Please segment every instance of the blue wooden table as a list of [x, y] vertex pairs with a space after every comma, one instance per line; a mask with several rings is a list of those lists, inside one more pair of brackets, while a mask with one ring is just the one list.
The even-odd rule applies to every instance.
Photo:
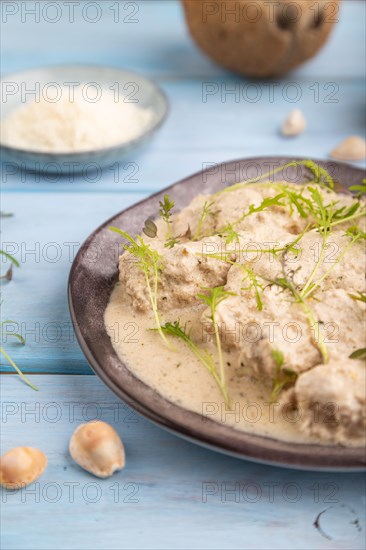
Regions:
[[[3, 318], [14, 320], [27, 340], [25, 347], [6, 342], [7, 350], [40, 390], [37, 394], [24, 385], [7, 364], [1, 366], [2, 452], [18, 444], [39, 447], [48, 455], [49, 466], [40, 480], [25, 490], [16, 493], [2, 492], [1, 546], [4, 550], [47, 549], [311, 549], [364, 549], [365, 486], [360, 474], [316, 473], [269, 467], [223, 456], [184, 441], [152, 425], [123, 404], [94, 376], [79, 348], [72, 331], [66, 297], [67, 278], [74, 255], [87, 235], [108, 217], [173, 182], [209, 164], [240, 157], [274, 154], [326, 158], [332, 148], [350, 134], [364, 135], [364, 106], [365, 3], [345, 0], [341, 11], [340, 22], [327, 45], [316, 58], [282, 80], [254, 84], [222, 71], [201, 54], [189, 39], [180, 5], [176, 1], [106, 2], [2, 2], [2, 72], [7, 73], [46, 64], [73, 62], [91, 62], [139, 71], [156, 80], [167, 94], [172, 108], [167, 122], [147, 149], [119, 166], [119, 171], [106, 169], [95, 182], [86, 176], [52, 180], [47, 173], [40, 177], [2, 166], [3, 210], [15, 215], [2, 220], [1, 239], [21, 263], [11, 282], [2, 286]], [[93, 478], [74, 464], [68, 454], [68, 438], [79, 423], [97, 418], [113, 423], [121, 435], [127, 448], [127, 468], [107, 481]], [[308, 121], [308, 131], [297, 139], [285, 140], [277, 132], [288, 110], [301, 107]], [[31, 15], [37, 4], [50, 4], [49, 11]], [[69, 4], [75, 4], [72, 17]]]

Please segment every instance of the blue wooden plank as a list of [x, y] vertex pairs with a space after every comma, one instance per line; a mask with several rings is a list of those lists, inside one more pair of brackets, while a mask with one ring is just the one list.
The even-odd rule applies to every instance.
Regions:
[[[15, 213], [14, 217], [2, 220], [2, 247], [17, 257], [21, 265], [21, 269], [15, 269], [13, 281], [2, 286], [2, 318], [16, 321], [17, 325], [8, 325], [13, 332], [17, 328], [28, 339], [25, 347], [4, 338], [4, 342], [12, 357], [24, 371], [82, 373], [91, 372], [75, 340], [67, 306], [67, 280], [72, 261], [80, 245], [92, 231], [96, 227], [115, 213], [140, 200], [144, 194], [113, 193], [100, 195], [73, 194], [71, 200], [69, 194], [8, 194], [1, 207], [6, 211]], [[2, 273], [6, 268], [5, 258], [1, 257]], [[12, 370], [5, 364], [2, 368]]]
[[[3, 451], [20, 444], [40, 447], [48, 455], [49, 465], [43, 476], [29, 488], [12, 494], [2, 490], [2, 523], [1, 546], [4, 550], [45, 549], [134, 549], [138, 550], [163, 549], [229, 550], [240, 549], [331, 549], [358, 550], [364, 547], [364, 522], [365, 502], [362, 496], [363, 479], [360, 474], [350, 474], [303, 472], [260, 465], [223, 456], [196, 446], [164, 431], [125, 408], [96, 377], [78, 376], [31, 376], [41, 391], [35, 394], [12, 375], [4, 377], [2, 385], [2, 419], [1, 444]], [[72, 462], [67, 449], [70, 435], [79, 423], [98, 418], [108, 422], [116, 427], [126, 445], [127, 467], [110, 479], [100, 480], [86, 473]], [[322, 532], [314, 526], [315, 519], [322, 513], [319, 521]]]

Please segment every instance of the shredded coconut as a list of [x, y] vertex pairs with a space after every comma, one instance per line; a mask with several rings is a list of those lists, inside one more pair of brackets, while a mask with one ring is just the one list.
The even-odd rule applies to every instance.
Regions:
[[2, 122], [1, 135], [1, 141], [2, 145], [16, 148], [41, 152], [60, 153], [80, 152], [100, 149], [125, 143], [141, 135], [151, 122], [153, 114], [151, 109], [142, 108], [135, 104], [126, 102], [121, 98], [117, 101], [112, 91], [103, 88], [99, 101], [91, 102], [85, 99], [81, 93], [76, 91], [73, 98], [69, 98], [69, 91], [65, 87], [65, 91], [57, 102], [50, 102], [42, 98], [38, 101], [29, 102], [13, 110]]

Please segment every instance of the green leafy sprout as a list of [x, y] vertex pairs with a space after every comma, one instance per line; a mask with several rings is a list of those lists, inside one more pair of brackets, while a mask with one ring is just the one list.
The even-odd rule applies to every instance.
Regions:
[[[23, 373], [2, 346], [0, 346], [0, 353], [9, 363], [16, 371], [22, 380], [30, 387], [34, 390], [38, 392], [38, 387], [31, 383], [27, 377]], [[12, 337], [18, 340], [20, 344], [25, 345], [25, 340], [22, 335], [4, 330], [3, 331], [3, 326], [14, 321], [7, 320], [2, 322], [1, 323], [1, 337]]]
[[[270, 282], [271, 283], [291, 292], [295, 302], [301, 306], [307, 318], [310, 327], [316, 326], [319, 321], [317, 319], [313, 311], [310, 307], [308, 303], [303, 297], [296, 287], [292, 280], [288, 276], [284, 274], [283, 277], [279, 277]], [[323, 362], [327, 363], [329, 359], [329, 355], [327, 347], [324, 342], [320, 340], [316, 342], [322, 356]]]
[[199, 241], [202, 235], [203, 226], [205, 219], [210, 215], [214, 215], [213, 206], [215, 206], [215, 202], [213, 202], [205, 201], [198, 221], [197, 228], [195, 235], [193, 240]]
[[291, 167], [305, 166], [312, 177], [308, 179], [321, 186], [334, 190], [334, 181], [329, 172], [311, 160], [294, 161], [288, 163], [255, 178], [236, 183], [224, 189], [217, 192], [216, 195], [223, 193], [235, 191], [248, 185], [256, 184], [273, 176]]
[[277, 349], [273, 349], [271, 354], [276, 366], [275, 378], [273, 383], [272, 390], [270, 398], [270, 402], [273, 403], [276, 401], [279, 395], [284, 387], [290, 384], [294, 384], [297, 378], [297, 374], [293, 370], [283, 367], [284, 363], [284, 356], [282, 352]]
[[[29, 381], [29, 380], [22, 372], [4, 348], [3, 346], [0, 346], [0, 355], [2, 355], [15, 370], [26, 384], [34, 390], [38, 391], [37, 387]], [[21, 345], [25, 345], [25, 339], [21, 334], [7, 331], [4, 326], [9, 323], [14, 323], [10, 320], [5, 320], [0, 323], [0, 328], [1, 338], [6, 337], [15, 338]], [[15, 265], [15, 266], [19, 267], [19, 263], [14, 257], [2, 250], [1, 249], [0, 254], [1, 254], [11, 261], [11, 266]], [[9, 269], [6, 276], [4, 277], [10, 280], [12, 276], [9, 276]]]
[[15, 257], [3, 250], [0, 250], [0, 255], [2, 255], [10, 261], [12, 265], [15, 265], [16, 267], [20, 267], [20, 265], [18, 261], [17, 261]]
[[[166, 223], [167, 229], [164, 246], [167, 248], [173, 248], [175, 244], [179, 243], [182, 236], [174, 237], [171, 232], [172, 218], [172, 210], [174, 207], [174, 201], [170, 199], [169, 195], [165, 193], [163, 201], [159, 201], [159, 207], [160, 205], [159, 214], [160, 218]], [[156, 225], [154, 221], [150, 219], [147, 219], [142, 230], [144, 234], [150, 238], [154, 238], [157, 237], [158, 230]]]
[[[335, 226], [361, 217], [366, 214], [366, 210], [359, 201], [348, 207], [345, 206], [337, 208], [337, 201], [333, 201], [329, 204], [325, 204], [323, 197], [320, 193], [318, 188], [307, 186], [296, 190], [284, 184], [273, 184], [282, 191], [274, 197], [269, 197], [264, 199], [256, 208], [252, 203], [249, 207], [248, 211], [236, 220], [219, 229], [216, 233], [224, 235], [227, 243], [239, 240], [239, 235], [235, 229], [243, 220], [253, 214], [264, 211], [274, 206], [289, 207], [291, 215], [295, 209], [302, 218], [308, 218], [314, 222], [310, 226], [314, 227], [323, 232], [330, 232], [331, 228]], [[310, 192], [310, 197], [304, 197], [304, 188]]]
[[[34, 390], [38, 392], [38, 388], [33, 384], [28, 379], [22, 372], [4, 348], [3, 346], [0, 346], [0, 355], [2, 355], [15, 370], [26, 384]], [[21, 334], [16, 333], [7, 331], [4, 327], [8, 323], [12, 323], [14, 322], [9, 320], [5, 320], [0, 323], [0, 328], [1, 338], [6, 337], [15, 338], [21, 345], [25, 345], [25, 340]], [[10, 261], [10, 266], [7, 271], [5, 275], [0, 278], [2, 279], [7, 279], [9, 282], [12, 278], [12, 270], [13, 266], [20, 268], [20, 265], [16, 258], [12, 255], [1, 249], [0, 251], [0, 255], [5, 257], [6, 259]], [[6, 218], [14, 216], [12, 213], [7, 213], [1, 212], [0, 215], [1, 218]]]
[[[358, 241], [365, 238], [365, 233], [356, 227], [352, 227], [347, 230], [345, 234], [346, 236], [350, 237], [350, 241], [344, 248], [330, 268], [316, 281], [309, 283], [310, 277], [307, 283], [303, 288], [301, 292], [301, 296], [306, 299], [314, 293], [316, 289], [320, 287], [321, 283], [329, 276], [334, 269], [336, 265], [340, 263], [350, 248]], [[315, 271], [315, 267], [313, 271]]]
[[200, 349], [194, 342], [187, 331], [186, 326], [182, 327], [178, 321], [173, 322], [175, 323], [167, 322], [164, 326], [160, 327], [165, 334], [176, 337], [183, 341], [201, 363], [208, 371], [215, 381], [224, 399], [227, 406], [230, 407], [230, 402], [226, 386], [222, 381], [216, 370], [215, 362], [212, 356], [208, 351]]
[[225, 376], [225, 369], [222, 352], [222, 348], [219, 328], [216, 317], [216, 312], [218, 305], [229, 297], [235, 295], [235, 293], [226, 291], [222, 285], [214, 288], [208, 288], [202, 289], [207, 291], [207, 294], [198, 294], [197, 296], [210, 310], [210, 318], [214, 331], [219, 363], [219, 375], [222, 386], [225, 390], [225, 400], [228, 400]]
[[159, 201], [160, 211], [159, 209], [159, 214], [161, 218], [167, 225], [167, 229], [165, 247], [172, 248], [179, 242], [178, 238], [173, 236], [171, 231], [172, 219], [172, 211], [175, 204], [168, 194], [165, 194], [163, 201]]
[[125, 231], [115, 227], [108, 228], [125, 238], [130, 243], [124, 245], [124, 249], [130, 253], [137, 261], [137, 266], [144, 274], [147, 288], [157, 329], [165, 345], [171, 349], [172, 347], [161, 328], [161, 323], [158, 308], [158, 292], [159, 274], [162, 268], [162, 259], [157, 251], [153, 249], [149, 245], [144, 242], [141, 236], [137, 236], [135, 239]]
[[355, 192], [357, 198], [359, 198], [366, 194], [366, 179], [364, 179], [360, 185], [354, 185], [349, 187], [349, 189], [350, 191]]
[[356, 294], [349, 294], [351, 298], [352, 298], [357, 301], [362, 301], [360, 302], [366, 303], [366, 294], [361, 292], [357, 292]]
[[[312, 327], [319, 323], [309, 303], [308, 299], [312, 297], [316, 289], [320, 287], [322, 282], [328, 277], [335, 267], [343, 258], [349, 249], [359, 240], [365, 238], [365, 234], [359, 228], [355, 227], [350, 228], [346, 231], [346, 235], [350, 237], [350, 241], [332, 265], [319, 279], [315, 280], [316, 274], [322, 264], [326, 245], [326, 237], [329, 230], [329, 216], [326, 220], [326, 215], [321, 219], [325, 221], [323, 225], [319, 224], [319, 229], [323, 231], [323, 239], [321, 251], [319, 257], [312, 270], [306, 282], [300, 290], [296, 285], [291, 277], [285, 273], [285, 261], [287, 252], [284, 252], [282, 259], [282, 268], [283, 276], [269, 282], [291, 292], [295, 302], [301, 306], [308, 320], [310, 327]], [[329, 358], [327, 347], [324, 342], [320, 340], [316, 342], [323, 359], [324, 364], [328, 362]], [[354, 299], [360, 299], [358, 296]]]
[[[271, 254], [275, 256], [282, 252], [287, 252], [291, 251], [297, 256], [301, 249], [297, 245], [309, 228], [309, 224], [293, 241], [280, 247], [270, 247], [262, 249], [255, 248], [251, 249], [251, 248], [242, 249], [238, 248], [226, 250], [223, 250], [218, 253], [196, 253], [197, 256], [202, 256], [206, 258], [211, 258], [229, 263], [238, 265], [241, 262], [238, 262], [238, 255], [242, 254], [255, 253], [262, 252]], [[232, 259], [233, 255], [235, 257]]]
[[241, 289], [245, 291], [246, 290], [250, 291], [253, 290], [254, 292], [257, 308], [259, 311], [263, 311], [263, 304], [261, 294], [264, 288], [263, 284], [259, 282], [258, 278], [255, 273], [250, 267], [246, 266], [242, 266], [243, 271], [245, 272], [245, 276], [242, 282], [248, 281], [248, 286]]
[[286, 206], [285, 202], [281, 202], [281, 199], [285, 197], [285, 193], [281, 193], [273, 197], [264, 198], [260, 205], [256, 207], [252, 204], [249, 207], [248, 211], [243, 214], [243, 215], [233, 222], [222, 228], [217, 232], [222, 233], [228, 233], [233, 235], [236, 233], [232, 230], [246, 218], [255, 213], [261, 212], [273, 206]]

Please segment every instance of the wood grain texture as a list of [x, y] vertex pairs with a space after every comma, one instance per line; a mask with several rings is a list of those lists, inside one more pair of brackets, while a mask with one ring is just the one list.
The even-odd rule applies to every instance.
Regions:
[[[112, 193], [99, 194], [75, 193], [71, 195], [65, 193], [18, 193], [7, 195], [3, 201], [3, 208], [17, 214], [3, 221], [3, 248], [18, 257], [21, 264], [20, 269], [15, 269], [13, 281], [3, 285], [2, 292], [3, 302], [3, 318], [15, 321], [6, 325], [12, 332], [20, 332], [27, 340], [25, 347], [11, 341], [8, 337], [6, 341], [7, 348], [13, 358], [24, 370], [43, 373], [48, 372], [89, 373], [90, 369], [80, 350], [73, 332], [67, 304], [67, 281], [72, 261], [78, 248], [92, 230], [115, 213], [116, 209], [123, 209], [139, 200], [144, 194]], [[5, 365], [6, 370], [13, 370]]]
[[[14, 494], [3, 493], [2, 548], [13, 549], [152, 549], [250, 549], [258, 548], [295, 549], [362, 549], [364, 524], [364, 501], [361, 494], [361, 476], [306, 472], [264, 466], [234, 459], [200, 448], [156, 427], [124, 406], [96, 377], [58, 375], [32, 376], [32, 380], [41, 388], [39, 393], [30, 392], [14, 375], [5, 376], [2, 385], [2, 446], [4, 450], [16, 445], [31, 445], [42, 448], [49, 458], [49, 466], [38, 483]], [[73, 463], [68, 453], [68, 440], [77, 424], [98, 418], [108, 422], [116, 427], [126, 445], [127, 467], [110, 479], [101, 480], [86, 473]], [[325, 510], [320, 520], [323, 535], [313, 524], [319, 514]]]
[[[11, 283], [2, 285], [3, 316], [25, 324], [20, 329], [28, 332], [26, 347], [6, 343], [9, 351], [25, 372], [45, 374], [31, 377], [42, 390], [35, 394], [14, 375], [2, 375], [2, 450], [25, 444], [42, 447], [49, 458], [49, 467], [37, 485], [24, 494], [2, 494], [2, 549], [7, 550], [50, 549], [218, 549], [363, 549], [365, 490], [360, 475], [318, 474], [278, 469], [235, 460], [208, 451], [176, 438], [126, 410], [95, 376], [78, 376], [92, 373], [72, 334], [66, 299], [66, 287], [71, 258], [89, 233], [107, 218], [153, 192], [210, 164], [244, 156], [283, 155], [325, 157], [344, 136], [364, 133], [364, 107], [365, 3], [356, 1], [343, 1], [341, 20], [325, 49], [314, 59], [284, 79], [269, 83], [254, 83], [226, 73], [197, 50], [188, 35], [179, 2], [169, 1], [118, 2], [120, 22], [114, 23], [113, 2], [99, 2], [103, 15], [94, 25], [80, 15], [87, 1], [75, 7], [74, 23], [69, 20], [65, 3], [61, 2], [61, 20], [50, 24], [43, 16], [38, 23], [31, 14], [21, 19], [21, 3], [31, 10], [35, 3], [7, 2], [20, 11], [3, 19], [1, 58], [3, 74], [47, 64], [84, 62], [104, 64], [139, 71], [159, 81], [172, 104], [169, 118], [150, 146], [113, 170], [105, 169], [94, 182], [91, 175], [54, 180], [46, 173], [39, 178], [3, 163], [2, 167], [3, 211], [13, 212], [15, 217], [1, 220], [1, 239], [22, 263]], [[68, 439], [76, 425], [98, 413], [117, 427], [127, 446], [127, 468], [111, 480], [98, 481], [71, 463], [67, 450]], [[307, 133], [295, 140], [284, 140], [277, 132], [286, 113], [296, 106], [303, 110], [309, 122]], [[302, 94], [294, 104], [289, 99], [296, 89]], [[319, 521], [323, 534], [312, 524], [323, 510]], [[74, 500], [70, 497], [71, 483], [75, 483]], [[35, 407], [36, 417], [26, 414]], [[129, 13], [136, 23], [126, 22]], [[1, 371], [13, 370], [5, 364]], [[2, 274], [7, 266], [1, 262]]]

